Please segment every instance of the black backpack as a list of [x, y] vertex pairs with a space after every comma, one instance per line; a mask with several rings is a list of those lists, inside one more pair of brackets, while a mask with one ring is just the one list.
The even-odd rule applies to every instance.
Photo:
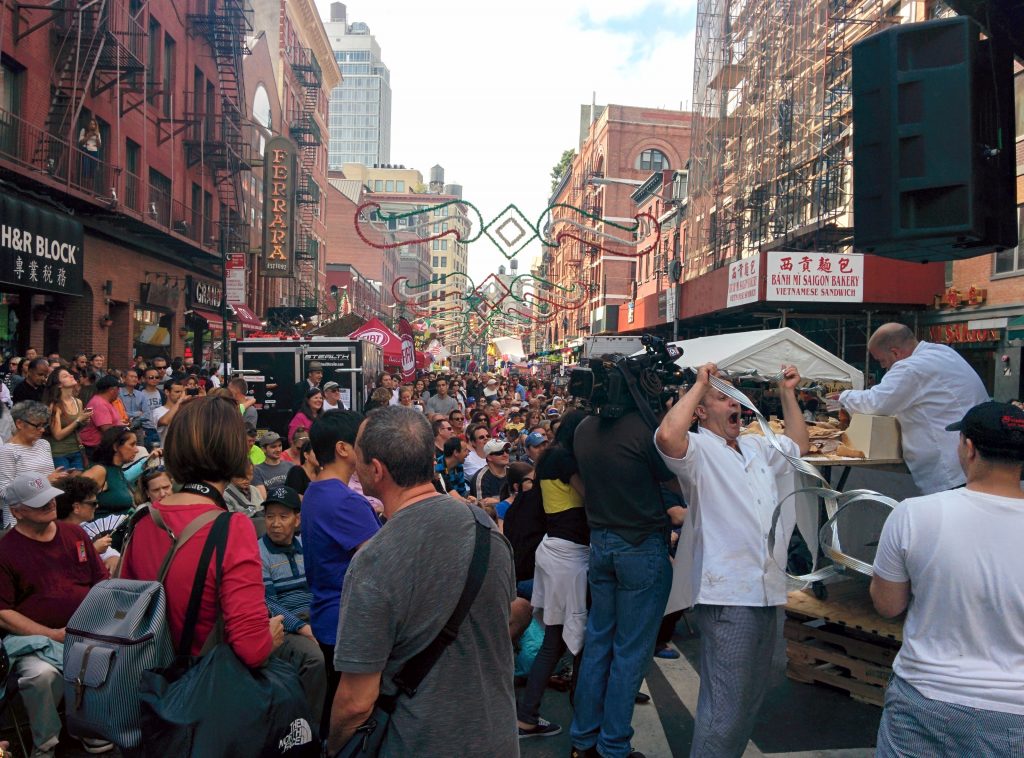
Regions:
[[546, 532], [546, 519], [540, 485], [536, 485], [530, 489], [517, 495], [507, 510], [504, 518], [503, 533], [513, 546], [516, 582], [533, 579], [535, 570], [535, 552]]

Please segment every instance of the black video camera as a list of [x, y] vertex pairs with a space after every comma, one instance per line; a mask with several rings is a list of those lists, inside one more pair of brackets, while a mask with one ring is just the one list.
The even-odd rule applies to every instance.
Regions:
[[661, 410], [668, 398], [675, 395], [679, 387], [687, 381], [686, 373], [675, 363], [683, 354], [682, 348], [667, 343], [663, 338], [645, 334], [641, 339], [646, 353], [636, 356], [613, 355], [589, 359], [587, 368], [572, 369], [568, 389], [572, 395], [583, 400], [589, 413], [609, 418], [620, 418], [630, 411], [639, 410], [642, 404], [657, 414]]

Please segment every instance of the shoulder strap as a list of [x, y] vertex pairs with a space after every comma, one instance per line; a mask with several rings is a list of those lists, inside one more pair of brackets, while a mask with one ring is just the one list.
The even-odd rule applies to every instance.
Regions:
[[[227, 542], [230, 513], [222, 512], [209, 512], [214, 514], [214, 524], [205, 542], [198, 564], [184, 620], [182, 636], [177, 654], [185, 656], [190, 654], [207, 575], [213, 552], [217, 550], [218, 556], [216, 566], [215, 593], [219, 596], [219, 592], [222, 576], [224, 554]], [[217, 608], [218, 624], [220, 623], [221, 611], [218, 599]], [[212, 631], [210, 637], [215, 636]]]
[[181, 534], [176, 537], [173, 532], [166, 524], [162, 516], [156, 508], [148, 508], [151, 517], [155, 524], [166, 532], [172, 540], [172, 544], [161, 565], [158, 575], [157, 580], [163, 583], [172, 561], [176, 554], [186, 542], [205, 526], [213, 521], [220, 515], [221, 511], [208, 511], [196, 517], [182, 530]]
[[475, 536], [474, 549], [465, 585], [453, 613], [434, 640], [423, 650], [407, 661], [393, 680], [398, 688], [396, 695], [379, 697], [378, 704], [388, 713], [393, 712], [399, 693], [412, 698], [422, 682], [446, 649], [456, 638], [460, 627], [480, 591], [487, 572], [491, 546], [491, 527], [481, 522], [477, 517], [473, 506], [468, 506], [474, 519]]

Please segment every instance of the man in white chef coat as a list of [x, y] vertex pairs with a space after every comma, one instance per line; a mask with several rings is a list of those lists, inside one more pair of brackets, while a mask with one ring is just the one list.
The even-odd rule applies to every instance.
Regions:
[[882, 325], [871, 335], [867, 349], [886, 371], [881, 383], [867, 390], [846, 390], [839, 395], [839, 402], [851, 413], [893, 416], [900, 422], [904, 459], [916, 485], [924, 495], [963, 486], [966, 480], [958, 460], [957, 451], [959, 438], [957, 433], [946, 431], [946, 427], [962, 419], [969, 409], [988, 400], [989, 396], [977, 373], [958, 353], [948, 346], [918, 340], [907, 326], [895, 322]]

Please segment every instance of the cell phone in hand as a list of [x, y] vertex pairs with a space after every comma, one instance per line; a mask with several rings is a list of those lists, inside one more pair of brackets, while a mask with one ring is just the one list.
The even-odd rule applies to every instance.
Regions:
[[200, 393], [198, 388], [188, 388], [185, 390], [186, 394], [187, 395], [192, 396], [196, 396]]

